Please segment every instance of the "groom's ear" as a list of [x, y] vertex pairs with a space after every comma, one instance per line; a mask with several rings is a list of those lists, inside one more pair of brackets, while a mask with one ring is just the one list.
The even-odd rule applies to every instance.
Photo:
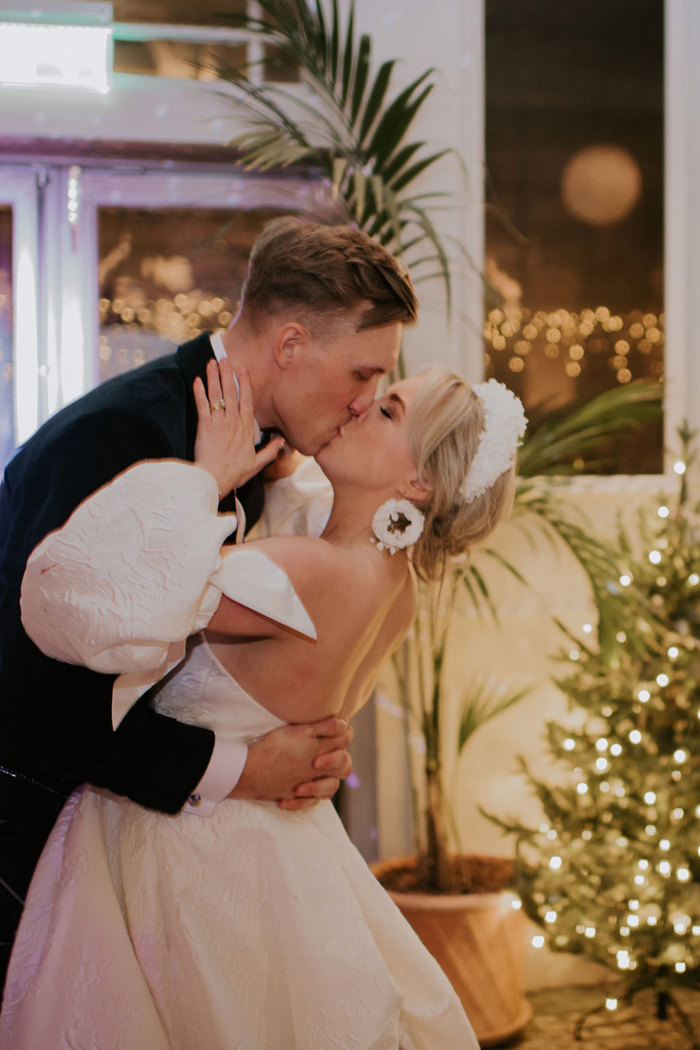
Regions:
[[287, 321], [276, 330], [273, 340], [273, 353], [276, 364], [282, 370], [288, 369], [304, 345], [308, 337], [305, 329], [299, 322]]

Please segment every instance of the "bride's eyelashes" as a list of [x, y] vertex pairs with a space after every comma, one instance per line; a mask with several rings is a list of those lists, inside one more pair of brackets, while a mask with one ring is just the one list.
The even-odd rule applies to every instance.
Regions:
[[392, 412], [386, 407], [380, 404], [380, 413], [390, 420], [394, 419]]

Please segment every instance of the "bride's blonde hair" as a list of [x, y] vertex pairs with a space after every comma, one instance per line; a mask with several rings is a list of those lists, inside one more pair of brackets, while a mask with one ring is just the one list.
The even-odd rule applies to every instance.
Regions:
[[424, 580], [436, 580], [444, 574], [447, 558], [470, 551], [471, 545], [486, 538], [512, 508], [515, 486], [515, 463], [497, 478], [493, 485], [470, 502], [466, 502], [460, 491], [477, 452], [485, 420], [483, 404], [468, 382], [442, 366], [434, 365], [421, 371], [422, 382], [411, 406], [408, 417], [408, 433], [409, 449], [420, 479], [430, 490], [424, 501], [416, 502], [425, 515], [423, 532], [413, 548], [412, 561], [417, 574]]

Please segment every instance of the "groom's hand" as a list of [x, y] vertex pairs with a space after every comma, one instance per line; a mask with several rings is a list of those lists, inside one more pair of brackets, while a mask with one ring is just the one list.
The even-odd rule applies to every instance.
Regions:
[[285, 726], [271, 732], [248, 747], [248, 757], [242, 774], [230, 797], [240, 799], [277, 800], [281, 808], [293, 810], [309, 807], [321, 799], [331, 798], [339, 786], [340, 780], [348, 776], [352, 770], [352, 763], [347, 749], [353, 736], [353, 730], [345, 720], [332, 716], [316, 723]]

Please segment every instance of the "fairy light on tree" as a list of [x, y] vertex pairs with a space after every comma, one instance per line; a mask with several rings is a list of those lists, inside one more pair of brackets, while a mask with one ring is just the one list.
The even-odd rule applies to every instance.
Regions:
[[680, 481], [677, 499], [640, 514], [636, 538], [621, 530], [619, 538], [627, 569], [610, 587], [619, 622], [616, 641], [603, 650], [586, 638], [571, 638], [562, 659], [566, 669], [556, 682], [581, 715], [574, 730], [551, 721], [546, 728], [548, 746], [564, 775], [551, 785], [537, 778], [521, 758], [523, 769], [543, 808], [546, 823], [535, 830], [514, 819], [490, 818], [516, 837], [519, 889], [525, 911], [541, 928], [538, 945], [584, 955], [611, 970], [611, 987], [598, 1009], [613, 1010], [643, 989], [655, 989], [658, 1016], [666, 1017], [670, 1011], [680, 1020], [696, 1049], [700, 1042], [674, 991], [681, 987], [698, 989], [700, 978], [700, 702], [700, 504], [690, 507], [687, 497], [688, 431], [680, 431], [684, 454], [673, 467]]

